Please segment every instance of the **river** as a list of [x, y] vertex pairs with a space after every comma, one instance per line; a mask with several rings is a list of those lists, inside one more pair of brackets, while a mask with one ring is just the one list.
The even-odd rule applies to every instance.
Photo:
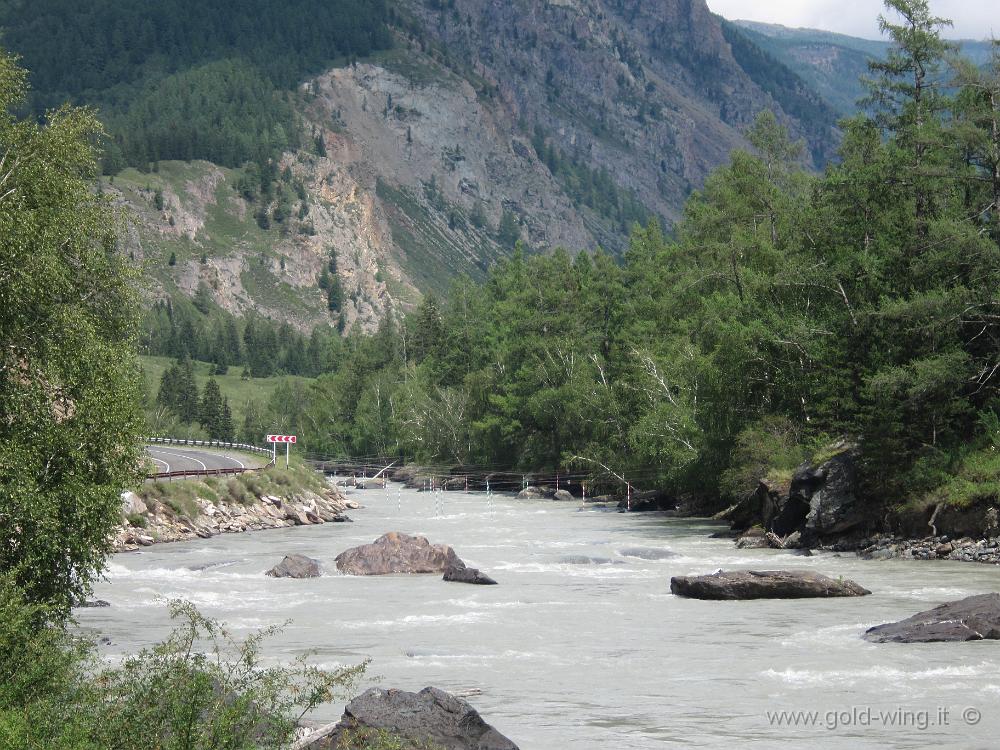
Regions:
[[[101, 652], [110, 658], [145, 647], [170, 632], [163, 598], [185, 598], [242, 634], [267, 625], [292, 621], [267, 649], [268, 659], [287, 660], [313, 649], [317, 665], [333, 666], [373, 659], [369, 671], [382, 685], [417, 690], [430, 684], [453, 692], [482, 691], [469, 698], [488, 721], [526, 750], [618, 750], [646, 748], [921, 748], [940, 743], [959, 748], [1000, 747], [1000, 644], [994, 642], [912, 645], [867, 643], [859, 638], [865, 627], [905, 617], [944, 601], [1000, 589], [1000, 569], [953, 562], [866, 561], [827, 553], [809, 557], [768, 550], [737, 551], [729, 540], [708, 538], [719, 525], [652, 514], [624, 514], [568, 504], [459, 493], [419, 493], [391, 485], [389, 489], [354, 492], [366, 508], [350, 512], [356, 522], [237, 534], [153, 547], [113, 557], [107, 578], [94, 592], [113, 606], [76, 612], [82, 629], [111, 639]], [[708, 602], [680, 599], [669, 594], [669, 576], [737, 567], [805, 568], [850, 578], [875, 592], [869, 598], [786, 601]], [[443, 582], [439, 577], [352, 577], [337, 575], [333, 558], [346, 548], [371, 541], [390, 529], [418, 534], [452, 545], [462, 559], [495, 577], [501, 585], [485, 587]], [[326, 576], [309, 580], [270, 579], [261, 574], [288, 553], [308, 554], [324, 563]], [[621, 556], [619, 550], [638, 546], [670, 549], [678, 556], [660, 561]], [[818, 711], [810, 727], [778, 726], [777, 711]], [[326, 706], [315, 719], [337, 719], [343, 706]], [[604, 558], [609, 563], [581, 563], [579, 557]]]

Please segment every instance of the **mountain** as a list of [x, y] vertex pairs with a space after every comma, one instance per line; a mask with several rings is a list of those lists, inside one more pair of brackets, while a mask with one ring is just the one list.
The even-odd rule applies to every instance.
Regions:
[[[33, 77], [37, 110], [64, 100], [98, 105], [109, 126], [104, 189], [139, 216], [128, 249], [147, 268], [152, 299], [199, 294], [236, 315], [258, 313], [305, 330], [322, 323], [372, 330], [389, 308], [412, 305], [424, 292], [443, 292], [459, 273], [478, 278], [519, 239], [534, 253], [554, 248], [623, 250], [630, 226], [658, 216], [667, 226], [679, 217], [686, 196], [745, 142], [742, 134], [758, 112], [771, 108], [795, 136], [805, 139], [810, 163], [821, 167], [836, 148], [836, 110], [747, 31], [715, 17], [702, 0], [399, 0], [395, 2], [232, 0], [167, 0], [152, 7], [134, 0], [98, 0], [84, 5], [62, 0], [15, 0], [0, 7], [3, 44], [21, 54]], [[319, 286], [325, 269], [336, 273], [336, 294]]]
[[[795, 71], [841, 115], [849, 115], [857, 110], [857, 103], [868, 93], [861, 82], [861, 77], [868, 74], [868, 60], [884, 58], [889, 48], [888, 41], [866, 39], [820, 30], [787, 27], [780, 25], [736, 19], [732, 24], [739, 27], [756, 46], [770, 54], [774, 58]], [[985, 41], [961, 40], [958, 44], [962, 55], [979, 65], [985, 64], [989, 58], [991, 44]]]

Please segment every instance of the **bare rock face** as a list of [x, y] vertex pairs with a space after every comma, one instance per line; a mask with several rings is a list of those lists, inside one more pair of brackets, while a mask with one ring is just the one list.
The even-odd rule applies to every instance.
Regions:
[[398, 532], [389, 532], [372, 543], [349, 549], [337, 556], [336, 561], [338, 570], [343, 573], [354, 575], [415, 574], [442, 573], [449, 567], [457, 563], [464, 565], [450, 546], [439, 544], [432, 545], [425, 537], [413, 536]]
[[348, 704], [338, 727], [330, 738], [328, 748], [354, 747], [347, 743], [356, 734], [362, 734], [368, 729], [385, 731], [414, 743], [423, 743], [444, 750], [518, 750], [516, 745], [483, 720], [477, 711], [466, 701], [436, 688], [428, 687], [416, 693], [393, 689], [371, 688]]
[[968, 597], [961, 600], [945, 603], [897, 622], [880, 625], [869, 629], [863, 636], [866, 640], [878, 643], [892, 642], [909, 643], [918, 643], [952, 641], [1000, 640], [1000, 594], [992, 593]]
[[872, 593], [852, 581], [843, 579], [834, 579], [816, 573], [804, 571], [720, 571], [714, 574], [698, 576], [680, 576], [671, 578], [671, 593], [681, 597], [711, 600], [741, 600], [771, 598], [784, 599], [830, 597], [850, 597], [867, 595]]
[[450, 566], [445, 570], [443, 578], [444, 581], [456, 582], [481, 585], [495, 585], [498, 583], [489, 576], [481, 572], [479, 569], [466, 567], [464, 563], [460, 562]]
[[294, 554], [285, 556], [281, 562], [265, 573], [267, 576], [279, 578], [307, 578], [318, 577], [322, 574], [318, 561], [303, 555]]

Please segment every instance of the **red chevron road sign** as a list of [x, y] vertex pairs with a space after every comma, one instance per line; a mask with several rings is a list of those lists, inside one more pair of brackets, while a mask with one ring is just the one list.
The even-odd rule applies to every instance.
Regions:
[[266, 440], [269, 443], [296, 443], [296, 435], [267, 435]]

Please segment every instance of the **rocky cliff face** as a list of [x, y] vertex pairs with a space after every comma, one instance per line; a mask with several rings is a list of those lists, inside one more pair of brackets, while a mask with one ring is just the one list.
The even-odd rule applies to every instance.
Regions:
[[263, 229], [254, 218], [259, 207], [241, 193], [242, 170], [225, 170], [206, 163], [164, 164], [151, 176], [128, 170], [105, 188], [136, 208], [141, 218], [129, 247], [156, 278], [152, 295], [193, 294], [203, 285], [220, 305], [241, 315], [251, 310], [306, 328], [335, 321], [317, 284], [333, 250], [345, 298], [342, 324], [371, 330], [388, 310], [412, 305], [423, 291], [445, 291], [455, 274], [479, 277], [520, 238], [535, 250], [623, 249], [631, 222], [638, 216], [659, 216], [668, 223], [679, 217], [685, 198], [744, 141], [742, 133], [761, 109], [772, 108], [796, 135], [808, 134], [814, 155], [829, 152], [834, 132], [822, 122], [803, 123], [788, 114], [804, 95], [797, 89], [778, 89], [736, 56], [721, 24], [701, 0], [568, 0], [493, 2], [486, 0], [405, 0], [400, 5], [396, 48], [359, 64], [330, 71], [302, 84], [297, 97], [306, 147], [284, 155], [278, 168], [286, 215]]

